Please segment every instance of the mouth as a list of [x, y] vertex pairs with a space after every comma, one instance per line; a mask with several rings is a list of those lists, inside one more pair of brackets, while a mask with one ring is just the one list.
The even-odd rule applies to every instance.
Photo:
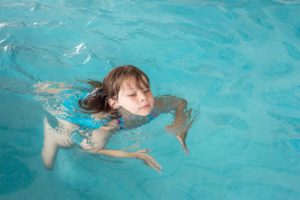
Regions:
[[145, 105], [139, 108], [141, 109], [145, 109], [150, 108], [150, 105], [148, 104], [146, 105]]

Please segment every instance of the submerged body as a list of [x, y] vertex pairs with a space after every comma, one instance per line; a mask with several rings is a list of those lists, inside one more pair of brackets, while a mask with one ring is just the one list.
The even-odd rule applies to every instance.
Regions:
[[[114, 150], [104, 149], [111, 135], [122, 129], [132, 129], [147, 123], [160, 114], [175, 111], [175, 117], [173, 123], [165, 127], [171, 132], [174, 133], [181, 144], [185, 152], [188, 153], [185, 141], [188, 130], [193, 122], [188, 120], [192, 110], [186, 111], [186, 101], [182, 99], [172, 96], [163, 96], [154, 98], [149, 86], [148, 78], [142, 73], [137, 77], [130, 74], [121, 80], [115, 93], [109, 99], [109, 91], [108, 95], [100, 89], [93, 90], [85, 100], [85, 106], [92, 110], [98, 109], [98, 112], [93, 112], [88, 119], [77, 117], [72, 113], [68, 116], [58, 115], [54, 115], [58, 121], [58, 126], [55, 130], [50, 126], [47, 119], [44, 120], [44, 130], [45, 134], [44, 141], [44, 146], [42, 152], [42, 156], [45, 166], [49, 169], [52, 169], [57, 151], [60, 147], [71, 147], [74, 143], [78, 143], [82, 149], [92, 153], [96, 153], [115, 157], [130, 158], [137, 158], [142, 160], [151, 167], [160, 172], [161, 167], [151, 156], [147, 154], [148, 150], [142, 150], [134, 152], [127, 152], [119, 150]], [[45, 92], [55, 94], [65, 92], [69, 87], [50, 88], [49, 85], [39, 84], [36, 88], [36, 92]], [[77, 107], [76, 103], [72, 104], [67, 98], [63, 105], [66, 109], [73, 109]], [[122, 70], [136, 70], [136, 68], [129, 66], [116, 68], [115, 73]], [[99, 101], [97, 98], [101, 100], [101, 98], [105, 100], [106, 107], [101, 107], [102, 111], [99, 112]], [[115, 75], [113, 70], [104, 80], [108, 79], [111, 74]], [[116, 85], [110, 85], [111, 89]], [[55, 84], [61, 86], [64, 84]], [[118, 80], [122, 79], [118, 76]], [[103, 98], [103, 94], [107, 95]]]

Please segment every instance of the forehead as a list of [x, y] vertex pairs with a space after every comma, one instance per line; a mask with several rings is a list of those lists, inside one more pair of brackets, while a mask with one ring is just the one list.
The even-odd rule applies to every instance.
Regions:
[[147, 81], [146, 77], [142, 76], [144, 77], [139, 78], [141, 79], [139, 80], [135, 77], [129, 77], [125, 79], [121, 85], [121, 89], [125, 90], [129, 90], [140, 89], [149, 88], [149, 83]]

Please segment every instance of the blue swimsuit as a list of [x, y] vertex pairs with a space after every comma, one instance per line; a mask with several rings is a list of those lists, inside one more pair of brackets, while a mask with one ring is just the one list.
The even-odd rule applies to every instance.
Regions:
[[[80, 99], [84, 99], [87, 95], [87, 93], [85, 92], [74, 92], [74, 90], [69, 90], [71, 91], [64, 91], [62, 95], [64, 96], [64, 100], [61, 103], [63, 107], [63, 110], [62, 114], [59, 114], [55, 116], [59, 118], [67, 121], [74, 124], [79, 125], [80, 128], [76, 132], [72, 134], [72, 139], [74, 143], [80, 144], [84, 138], [89, 139], [91, 136], [92, 130], [94, 130], [106, 125], [112, 120], [110, 117], [99, 120], [92, 118], [92, 116], [93, 115], [82, 112], [82, 108], [80, 108], [79, 103], [78, 103]], [[124, 119], [121, 115], [117, 120], [118, 121], [119, 129], [125, 129], [125, 121]], [[147, 116], [147, 121], [150, 121], [157, 116], [153, 113], [152, 113]]]

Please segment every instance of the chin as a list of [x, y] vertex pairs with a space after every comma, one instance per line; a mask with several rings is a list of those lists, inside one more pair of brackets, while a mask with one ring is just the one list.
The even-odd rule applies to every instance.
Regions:
[[148, 112], [146, 113], [137, 114], [140, 116], [144, 116], [143, 117], [147, 116], [152, 112]]
[[151, 114], [151, 113], [153, 109], [154, 108], [147, 108], [149, 109], [140, 110], [139, 114], [138, 115], [142, 116], [146, 116], [150, 114]]

